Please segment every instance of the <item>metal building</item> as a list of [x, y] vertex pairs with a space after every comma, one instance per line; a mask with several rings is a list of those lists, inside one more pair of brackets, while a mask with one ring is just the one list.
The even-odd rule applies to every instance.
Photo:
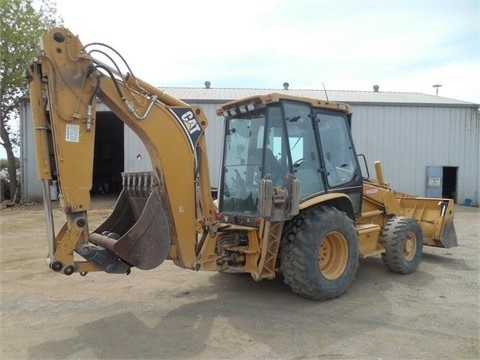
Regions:
[[[286, 82], [283, 89], [222, 89], [212, 88], [207, 81], [205, 88], [161, 88], [167, 93], [192, 105], [201, 105], [208, 119], [207, 139], [212, 186], [218, 185], [221, 158], [223, 118], [216, 116], [216, 108], [224, 102], [248, 96], [277, 92], [326, 100], [349, 103], [353, 108], [352, 131], [357, 152], [366, 156], [370, 177], [374, 177], [373, 162], [378, 160], [382, 162], [385, 178], [395, 190], [420, 196], [453, 198], [456, 203], [467, 203], [478, 206], [480, 189], [480, 117], [477, 104], [419, 93], [379, 92], [377, 86], [374, 91], [333, 91], [288, 89]], [[138, 137], [104, 106], [98, 106], [94, 178], [92, 193], [120, 191], [120, 172], [125, 171], [142, 171], [151, 169], [149, 157]], [[33, 143], [29, 106], [26, 102], [21, 110], [22, 138], [22, 192], [24, 201], [37, 201], [41, 199], [41, 189], [36, 177], [36, 168]]]

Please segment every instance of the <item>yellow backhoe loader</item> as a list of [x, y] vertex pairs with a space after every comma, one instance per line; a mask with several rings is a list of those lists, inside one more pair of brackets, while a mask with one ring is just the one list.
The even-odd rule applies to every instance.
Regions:
[[[136, 77], [129, 69], [125, 73], [107, 52], [113, 48], [98, 43], [85, 45], [67, 29], [58, 28], [42, 35], [42, 53], [27, 67], [39, 177], [43, 184], [49, 250], [47, 264], [53, 271], [69, 275], [76, 272], [84, 275], [90, 272], [127, 273], [134, 267], [146, 270], [156, 268], [165, 260], [171, 260], [180, 267], [193, 270], [250, 273], [254, 280], [272, 279], [280, 272], [294, 293], [315, 300], [325, 300], [342, 295], [353, 282], [360, 258], [381, 255], [389, 270], [403, 274], [413, 272], [419, 263], [423, 245], [449, 247], [457, 245], [453, 221], [453, 200], [420, 198], [394, 192], [383, 179], [380, 163], [376, 165], [376, 180], [368, 180], [362, 175], [350, 132], [351, 109], [347, 104], [276, 94], [250, 97], [224, 104], [217, 112], [225, 118], [220, 186], [217, 199], [212, 199], [205, 135], [207, 120], [201, 108], [184, 103]], [[90, 209], [95, 138], [97, 100], [102, 102], [142, 140], [151, 159], [153, 172], [122, 173], [123, 189], [110, 217], [98, 229], [90, 230], [87, 214]], [[49, 190], [51, 177], [50, 150], [54, 153], [60, 196], [60, 205], [66, 214], [66, 223], [55, 233]], [[107, 58], [107, 63], [99, 60], [98, 56]]]

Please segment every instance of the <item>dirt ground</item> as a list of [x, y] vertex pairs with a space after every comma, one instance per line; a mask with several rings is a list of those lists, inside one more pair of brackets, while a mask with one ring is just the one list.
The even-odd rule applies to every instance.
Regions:
[[[183, 270], [167, 261], [155, 270], [145, 271], [134, 269], [129, 276], [90, 272], [85, 278], [75, 274], [69, 277], [54, 273], [45, 266], [44, 261], [47, 252], [43, 208], [38, 205], [32, 205], [0, 210], [1, 238], [1, 310], [1, 359], [476, 359], [480, 358], [479, 242], [480, 236], [480, 209], [461, 206], [456, 207], [455, 224], [460, 246], [452, 249], [425, 248], [420, 268], [413, 274], [404, 276], [387, 272], [380, 257], [362, 260], [353, 286], [348, 293], [337, 299], [319, 303], [304, 299], [292, 293], [280, 278], [256, 283], [247, 275], [233, 275]], [[110, 213], [113, 201], [95, 201], [90, 217], [91, 225], [100, 224]], [[54, 209], [56, 229], [63, 223], [64, 214]]]

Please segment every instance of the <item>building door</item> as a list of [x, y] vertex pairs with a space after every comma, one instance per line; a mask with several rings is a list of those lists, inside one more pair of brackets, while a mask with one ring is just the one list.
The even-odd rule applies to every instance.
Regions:
[[426, 197], [433, 198], [442, 198], [442, 187], [443, 167], [439, 166], [427, 166], [426, 171]]
[[95, 146], [94, 159], [94, 167], [92, 185], [92, 193], [119, 193], [122, 189], [122, 181], [121, 174], [124, 170], [124, 123], [116, 116], [110, 112], [98, 112], [96, 120]]
[[442, 197], [452, 199], [454, 199], [454, 202], [457, 203], [457, 175], [458, 167], [443, 167], [442, 186]]
[[458, 167], [430, 166], [426, 166], [426, 197], [433, 198], [446, 198], [453, 199], [456, 203], [457, 183], [457, 175]]

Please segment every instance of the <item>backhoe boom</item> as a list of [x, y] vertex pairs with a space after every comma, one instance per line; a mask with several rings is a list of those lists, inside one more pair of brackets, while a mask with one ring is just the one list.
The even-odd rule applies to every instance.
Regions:
[[[122, 75], [117, 67], [109, 67], [91, 56], [76, 37], [65, 29], [55, 29], [42, 36], [43, 54], [30, 66], [31, 98], [34, 115], [40, 179], [48, 180], [50, 171], [49, 154], [46, 144], [46, 130], [51, 131], [60, 190], [60, 203], [67, 215], [66, 230], [60, 232], [52, 243], [49, 255], [51, 266], [54, 270], [70, 273], [85, 270], [82, 262], [75, 263], [72, 251], [77, 251], [93, 261], [106, 256], [104, 251], [96, 246], [89, 247], [88, 242], [105, 245], [112, 243], [103, 241], [107, 236], [97, 232], [89, 236], [87, 213], [90, 209], [96, 117], [95, 112], [97, 99], [103, 102], [128, 126], [137, 134], [146, 147], [152, 161], [153, 173], [145, 175], [139, 174], [124, 178], [124, 190], [118, 204], [128, 216], [122, 218], [125, 223], [121, 232], [109, 236], [116, 237], [115, 245], [109, 246], [121, 258], [115, 260], [146, 269], [157, 266], [167, 257], [174, 259], [180, 266], [192, 268], [196, 260], [195, 243], [198, 230], [203, 231], [194, 219], [202, 219], [202, 224], [207, 225], [215, 220], [215, 210], [210, 193], [210, 188], [204, 131], [208, 123], [200, 107], [192, 107], [170, 96], [130, 74]], [[41, 88], [45, 82], [48, 102], [50, 123], [46, 119]], [[124, 269], [106, 260], [95, 264], [104, 269]], [[138, 186], [146, 191], [136, 193]]]

